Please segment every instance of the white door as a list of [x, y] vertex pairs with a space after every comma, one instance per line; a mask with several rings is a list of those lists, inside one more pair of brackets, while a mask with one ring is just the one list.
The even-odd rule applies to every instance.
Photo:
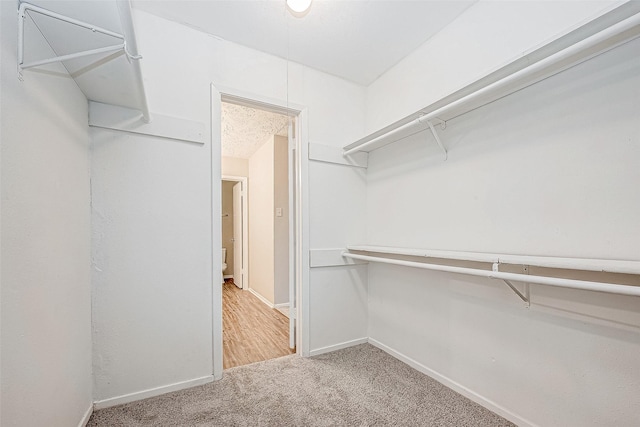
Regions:
[[296, 226], [297, 228], [296, 219], [297, 215], [292, 214], [296, 211], [297, 200], [295, 199], [296, 191], [296, 180], [298, 175], [295, 151], [296, 142], [294, 134], [297, 130], [293, 124], [295, 119], [290, 120], [288, 131], [288, 149], [289, 159], [288, 163], [289, 169], [289, 204], [288, 208], [289, 216], [289, 310], [289, 347], [293, 350], [296, 346], [296, 321], [297, 311], [295, 301], [296, 303], [296, 266], [295, 246]]
[[243, 212], [244, 204], [242, 186], [242, 182], [238, 182], [233, 187], [233, 252], [234, 256], [233, 269], [234, 284], [242, 290], [244, 281], [244, 266], [245, 262], [243, 258]]
[[212, 249], [211, 253], [213, 266], [212, 277], [212, 328], [213, 350], [212, 361], [214, 378], [218, 379], [222, 377], [223, 369], [222, 306], [222, 288], [220, 280], [222, 275], [221, 256], [222, 241], [221, 230], [221, 159], [221, 95], [214, 85], [211, 85], [211, 170], [212, 187], [211, 208], [211, 217], [213, 221], [212, 232]]

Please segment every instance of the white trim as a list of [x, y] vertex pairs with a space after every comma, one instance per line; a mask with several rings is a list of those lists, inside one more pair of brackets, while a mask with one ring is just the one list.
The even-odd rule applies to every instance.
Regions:
[[297, 116], [290, 119], [288, 123], [287, 153], [288, 191], [288, 243], [288, 298], [289, 306], [285, 309], [280, 307], [276, 309], [288, 318], [289, 340], [289, 349], [296, 349], [296, 320], [294, 311], [296, 306], [296, 267], [297, 269], [296, 256], [297, 223], [299, 217], [297, 213], [296, 202], [299, 193], [296, 192], [298, 187], [296, 159], [296, 154], [299, 140], [298, 133], [299, 121]]
[[243, 283], [242, 290], [249, 290], [249, 262], [248, 219], [248, 213], [249, 209], [248, 202], [248, 177], [229, 175], [222, 175], [221, 181], [227, 181], [240, 182], [242, 185], [242, 189], [241, 196], [243, 199], [242, 207], [243, 225], [242, 234], [243, 232], [242, 250], [243, 254], [242, 285]]
[[78, 427], [85, 427], [87, 424], [94, 410], [94, 405], [95, 404], [91, 403], [80, 421], [78, 425]]
[[[280, 304], [274, 304], [274, 309], [276, 310], [288, 318], [290, 322], [292, 321], [296, 321], [290, 316], [290, 304], [288, 303], [282, 303]], [[295, 335], [294, 338], [295, 340]]]
[[219, 85], [218, 88], [221, 94], [221, 101], [261, 109], [280, 114], [288, 114], [299, 115], [306, 107], [300, 104], [292, 103], [285, 100], [268, 97], [248, 92], [240, 89]]
[[367, 342], [380, 349], [422, 373], [428, 376], [467, 398], [497, 414], [521, 427], [529, 426], [533, 427], [537, 425], [517, 415], [487, 398], [469, 389], [455, 381], [433, 370], [413, 359], [370, 337]]
[[146, 123], [139, 110], [91, 101], [89, 101], [89, 126], [123, 132], [147, 135], [193, 143], [204, 144], [206, 135], [206, 127], [205, 123], [158, 114], [154, 114], [153, 122]]
[[310, 261], [310, 268], [326, 267], [367, 264], [367, 262], [343, 257], [344, 250], [337, 248], [333, 249], [310, 249], [309, 255]]
[[366, 338], [361, 338], [352, 340], [337, 344], [316, 349], [310, 351], [310, 356], [316, 356], [321, 354], [328, 353], [350, 347], [362, 344], [368, 343], [370, 339]]
[[232, 275], [223, 275], [223, 279], [232, 279], [235, 277]]
[[[296, 251], [296, 294], [295, 313], [289, 313], [296, 318], [296, 354], [309, 357], [309, 261], [308, 257], [309, 245], [309, 218], [308, 179], [308, 109], [303, 105], [291, 103], [287, 100], [270, 98], [230, 87], [219, 86], [222, 101], [251, 106], [297, 116], [296, 121], [298, 132], [296, 140], [296, 159], [300, 168], [299, 184], [296, 189], [300, 202], [299, 219], [300, 227], [296, 235], [297, 246]], [[218, 286], [213, 292], [222, 300], [222, 287]], [[215, 356], [222, 357], [222, 348], [213, 347]], [[216, 317], [216, 322], [222, 322], [222, 313]], [[219, 340], [223, 339], [221, 326]], [[215, 338], [218, 330], [214, 330]]]
[[299, 245], [297, 257], [300, 275], [297, 281], [296, 304], [296, 313], [294, 313], [296, 321], [296, 345], [301, 356], [306, 357], [310, 356], [310, 323], [309, 319], [310, 313], [310, 273], [309, 260], [310, 238], [310, 214], [309, 185], [309, 158], [308, 154], [309, 142], [309, 130], [308, 109], [304, 108], [298, 115], [299, 131], [297, 141], [297, 157], [299, 168], [299, 180], [298, 197], [300, 212], [298, 232], [296, 238]]
[[340, 147], [329, 146], [320, 144], [309, 143], [309, 160], [317, 161], [354, 167], [367, 168], [368, 164], [368, 153], [364, 152], [358, 152], [345, 157], [343, 154], [343, 149]]
[[207, 376], [198, 378], [144, 390], [94, 402], [94, 408], [97, 410], [132, 402], [140, 400], [165, 394], [171, 392], [185, 389], [209, 383], [214, 381], [214, 375], [209, 375]]
[[271, 308], [275, 308], [273, 304], [267, 299], [252, 288], [249, 288], [248, 291], [258, 298], [258, 299]]

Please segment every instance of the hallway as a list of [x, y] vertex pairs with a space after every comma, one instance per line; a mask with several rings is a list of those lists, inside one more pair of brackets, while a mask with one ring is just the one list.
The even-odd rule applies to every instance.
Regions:
[[223, 365], [225, 369], [280, 357], [296, 353], [288, 347], [288, 318], [277, 310], [268, 307], [250, 292], [239, 289], [230, 281], [225, 281], [223, 288], [223, 342], [224, 354]]

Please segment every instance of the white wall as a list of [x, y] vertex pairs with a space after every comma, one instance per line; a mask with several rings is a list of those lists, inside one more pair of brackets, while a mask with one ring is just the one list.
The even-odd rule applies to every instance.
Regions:
[[[251, 289], [262, 296], [273, 305], [289, 303], [288, 222], [288, 138], [279, 136], [272, 136], [249, 158], [249, 203], [249, 284]], [[276, 216], [276, 208], [282, 208], [282, 217]]]
[[[274, 136], [273, 140], [274, 144], [274, 212], [274, 225], [273, 229], [274, 233], [274, 304], [285, 304], [289, 302], [289, 223], [288, 219], [289, 211], [289, 180], [288, 157], [288, 137]], [[282, 216], [277, 216], [275, 210], [282, 209]]]
[[272, 135], [249, 159], [248, 207], [249, 243], [249, 288], [259, 294], [272, 304], [274, 303], [274, 168], [274, 139]]
[[[89, 160], [86, 99], [61, 67], [49, 68], [58, 75], [27, 71], [22, 82], [17, 78], [17, 1], [1, 1], [0, 5], [1, 99], [2, 175], [1, 306], [1, 408], [0, 425], [5, 426], [72, 426], [80, 423], [92, 406], [91, 353]], [[36, 29], [26, 22], [27, 50], [36, 57], [50, 57], [53, 53]]]
[[[376, 151], [369, 156], [367, 206], [368, 243], [381, 245], [538, 255], [624, 259], [637, 259], [640, 252], [640, 194], [636, 189], [640, 178], [640, 41], [636, 40], [554, 77], [449, 122], [440, 136], [450, 153], [445, 163], [431, 136], [424, 133]], [[640, 424], [640, 371], [636, 368], [640, 355], [640, 298], [532, 286], [532, 307], [528, 311], [502, 282], [372, 264], [369, 268], [369, 336], [422, 366], [426, 370], [451, 382], [520, 424], [578, 426]], [[402, 111], [411, 100], [390, 98], [387, 111]], [[472, 67], [473, 55], [467, 64], [455, 64], [463, 70]], [[464, 47], [468, 32], [458, 33]], [[543, 22], [523, 13], [523, 20]], [[523, 21], [523, 33], [530, 30]]]
[[[343, 248], [355, 242], [364, 242], [367, 225], [365, 208], [366, 204], [366, 170], [352, 167], [315, 161], [310, 161], [310, 213], [312, 249]], [[337, 345], [367, 337], [367, 269], [366, 265], [343, 267], [320, 267], [311, 269], [312, 283], [319, 283], [311, 288], [310, 298], [317, 310], [311, 312], [311, 324], [315, 329], [310, 338], [310, 349], [317, 352], [333, 349]]]
[[248, 177], [248, 159], [244, 159], [231, 157], [222, 157], [221, 161], [221, 165], [222, 175], [225, 176]]
[[[208, 134], [204, 145], [92, 128], [92, 203], [93, 310], [95, 399], [103, 406], [119, 402], [118, 398], [134, 399], [147, 390], [165, 387], [180, 383], [205, 380], [212, 376], [212, 285], [219, 282], [221, 263], [220, 205], [213, 216], [211, 199], [220, 201], [220, 184], [212, 185], [212, 153]], [[139, 48], [145, 59], [141, 64], [152, 113], [174, 116], [210, 124], [210, 64], [202, 60], [209, 48], [206, 37], [182, 40], [178, 31], [141, 20], [134, 9]], [[219, 172], [220, 147], [215, 147]], [[214, 246], [212, 232], [218, 239]]]
[[574, 28], [600, 15], [624, 1], [503, 1], [481, 0], [468, 9], [458, 18], [384, 74], [367, 88], [366, 124], [367, 132], [375, 131], [415, 112], [541, 46]]
[[[98, 270], [94, 268], [94, 361], [96, 399], [104, 400], [142, 391], [211, 375], [212, 335], [211, 318], [220, 314], [211, 310], [213, 271], [219, 271], [220, 233], [211, 227], [211, 200], [220, 200], [220, 185], [212, 186], [211, 175], [220, 172], [220, 146], [200, 145], [92, 130], [95, 148], [92, 158], [94, 235], [92, 253]], [[134, 10], [139, 46], [144, 58], [142, 65], [151, 112], [209, 123], [209, 83], [286, 106], [286, 101], [304, 106], [308, 115], [305, 132], [312, 141], [340, 146], [362, 134], [364, 123], [364, 88], [337, 78], [294, 64], [289, 64], [287, 85], [287, 62], [281, 59], [220, 40], [178, 24]], [[319, 276], [312, 272], [309, 287], [315, 296], [309, 311], [320, 313], [335, 300], [357, 308], [356, 313], [363, 313], [366, 301], [353, 298], [350, 288], [358, 285], [348, 277], [327, 275]], [[366, 333], [366, 318], [362, 317], [333, 335], [324, 322], [311, 323], [311, 341], [322, 334], [323, 342], [336, 343], [345, 338], [363, 337]], [[316, 199], [326, 194], [324, 174], [331, 166], [318, 165], [309, 175], [311, 196]], [[342, 246], [344, 237], [335, 230], [312, 222], [311, 245], [320, 234], [333, 246]], [[349, 215], [365, 207], [349, 201], [341, 209]], [[343, 189], [352, 184], [356, 191], [362, 183], [359, 179], [341, 183]], [[354, 317], [349, 313], [331, 313], [337, 321]], [[318, 213], [331, 209], [327, 198]]]

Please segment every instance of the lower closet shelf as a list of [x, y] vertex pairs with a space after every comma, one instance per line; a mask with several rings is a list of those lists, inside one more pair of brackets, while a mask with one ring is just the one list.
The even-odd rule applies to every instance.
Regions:
[[[520, 298], [528, 304], [528, 297], [516, 288], [510, 281], [521, 282], [527, 284], [535, 284], [610, 293], [631, 296], [640, 296], [640, 286], [624, 284], [573, 279], [549, 276], [533, 275], [500, 271], [500, 264], [532, 265], [542, 267], [630, 274], [636, 275], [640, 274], [640, 262], [636, 261], [584, 259], [576, 258], [561, 258], [495, 254], [472, 252], [443, 251], [375, 246], [350, 246], [341, 254], [344, 258], [369, 262], [374, 262], [453, 273], [503, 280]], [[401, 259], [397, 256], [435, 258], [442, 260], [492, 263], [492, 270], [455, 266], [438, 263]], [[367, 255], [361, 252], [377, 254]]]

